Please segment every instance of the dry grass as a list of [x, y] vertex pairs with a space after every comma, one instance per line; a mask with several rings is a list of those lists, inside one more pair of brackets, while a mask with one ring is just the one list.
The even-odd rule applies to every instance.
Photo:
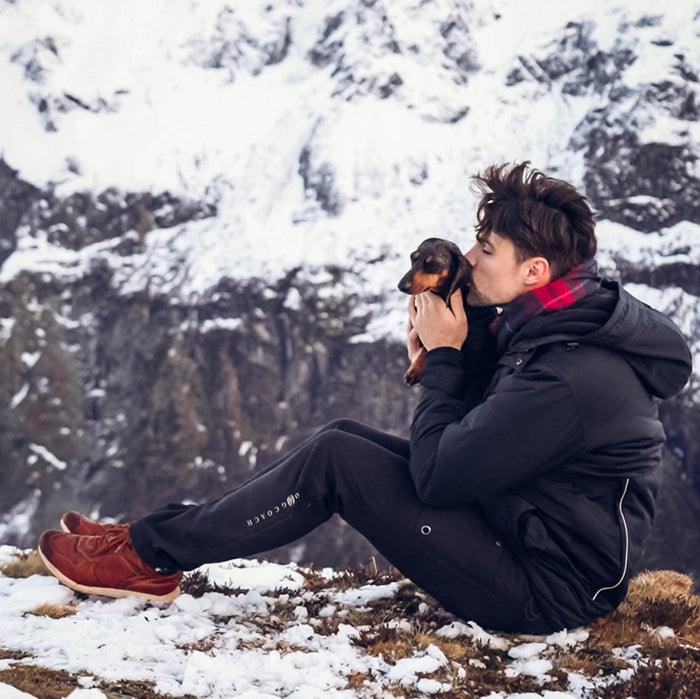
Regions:
[[205, 653], [209, 653], [219, 646], [219, 633], [213, 633], [198, 641], [184, 644], [176, 644], [176, 647], [182, 650], [189, 651], [195, 651]]
[[420, 645], [414, 633], [384, 626], [379, 626], [361, 632], [359, 638], [355, 639], [354, 645], [361, 648], [370, 655], [381, 656], [388, 661], [394, 663], [398, 660], [412, 656], [418, 650], [426, 649], [430, 643], [425, 644], [425, 637]]
[[457, 640], [444, 638], [434, 633], [422, 631], [414, 628], [409, 631], [381, 625], [370, 629], [362, 630], [358, 638], [354, 641], [354, 645], [364, 649], [370, 655], [382, 656], [386, 660], [393, 663], [400, 659], [410, 657], [418, 651], [426, 649], [432, 645], [437, 647], [449, 660], [460, 664], [466, 663], [473, 658], [480, 658], [483, 654], [483, 649], [464, 637]]
[[207, 575], [197, 570], [195, 570], [183, 576], [180, 587], [183, 594], [188, 594], [196, 598], [200, 598], [205, 594], [211, 592], [215, 592], [231, 596], [235, 596], [241, 594], [245, 594], [246, 590], [229, 586], [221, 585], [211, 582]]
[[622, 658], [613, 655], [607, 650], [597, 650], [593, 648], [578, 648], [560, 654], [557, 660], [557, 666], [566, 671], [576, 672], [585, 676], [592, 677], [601, 672], [605, 675], [615, 674], [621, 670], [629, 668], [630, 664]]
[[75, 606], [67, 605], [43, 604], [25, 613], [28, 615], [49, 617], [55, 619], [59, 619], [74, 615], [76, 612]]
[[[8, 668], [0, 671], [0, 682], [8, 684], [39, 699], [63, 699], [81, 686], [79, 682], [80, 675], [61, 670], [54, 670], [38, 666], [19, 664], [14, 664]], [[176, 699], [173, 695], [156, 692], [153, 683], [142, 681], [122, 680], [116, 682], [102, 681], [96, 686], [110, 699]], [[178, 699], [197, 699], [191, 695], [185, 695]]]
[[26, 578], [36, 574], [41, 575], [50, 575], [36, 550], [26, 552], [18, 552], [17, 556], [12, 560], [0, 565], [0, 573], [7, 577], [14, 578]]
[[599, 695], [601, 699], [627, 699], [632, 696], [636, 699], [697, 699], [700, 695], [700, 656], [690, 656], [676, 660], [665, 658], [639, 669], [629, 681], [610, 686], [604, 690]]
[[347, 682], [346, 689], [351, 690], [360, 690], [373, 679], [373, 674], [369, 671], [364, 672], [357, 672], [353, 673], [348, 677]]
[[305, 588], [312, 591], [329, 590], [345, 591], [351, 589], [355, 589], [364, 585], [381, 585], [404, 580], [404, 576], [394, 567], [384, 570], [378, 569], [376, 562], [372, 561], [366, 565], [343, 571], [329, 579], [312, 568], [300, 570], [305, 578]]
[[22, 651], [11, 650], [3, 648], [0, 648], [0, 660], [18, 660], [26, 658], [31, 656], [30, 654]]
[[672, 628], [675, 634], [672, 640], [673, 645], [680, 642], [700, 648], [700, 596], [693, 594], [693, 581], [689, 576], [673, 571], [654, 571], [641, 574], [631, 581], [627, 596], [618, 609], [605, 617], [594, 622], [590, 627], [591, 638], [594, 644], [607, 648], [637, 643], [646, 646], [663, 643], [652, 631], [664, 626]]
[[28, 665], [21, 665], [17, 664], [0, 671], [0, 681], [10, 685], [39, 699], [61, 699], [80, 686], [76, 676], [64, 671], [51, 670], [47, 668]]

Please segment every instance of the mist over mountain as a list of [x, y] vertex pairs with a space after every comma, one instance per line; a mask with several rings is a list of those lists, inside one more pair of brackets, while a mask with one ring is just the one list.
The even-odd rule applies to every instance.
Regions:
[[[427, 236], [449, 237], [466, 250], [473, 238], [475, 200], [469, 177], [493, 162], [526, 161], [581, 188], [598, 213], [599, 261], [605, 273], [677, 322], [700, 357], [700, 200], [699, 139], [700, 6], [687, 0], [662, 8], [652, 2], [597, 0], [580, 9], [550, 0], [491, 2], [484, 0], [253, 0], [232, 4], [179, 0], [98, 4], [85, 0], [0, 0], [0, 266], [0, 450], [0, 542], [28, 546], [68, 508], [115, 519], [132, 518], [171, 499], [198, 501], [222, 493], [283, 452], [316, 426], [343, 414], [405, 434], [417, 394], [403, 386], [405, 298], [395, 289], [412, 249]], [[649, 564], [696, 572], [700, 553], [700, 388], [697, 371], [685, 390], [661, 408], [669, 448], [658, 529], [649, 551]], [[373, 551], [337, 521], [273, 558], [340, 565], [363, 562]]]

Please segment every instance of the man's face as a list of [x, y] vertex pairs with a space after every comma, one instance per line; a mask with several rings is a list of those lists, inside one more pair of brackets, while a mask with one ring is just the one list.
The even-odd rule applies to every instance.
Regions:
[[525, 283], [529, 261], [517, 262], [515, 245], [508, 239], [491, 232], [475, 243], [465, 256], [472, 266], [472, 279], [466, 302], [473, 306], [502, 306], [509, 303], [522, 293], [529, 290], [529, 286]]

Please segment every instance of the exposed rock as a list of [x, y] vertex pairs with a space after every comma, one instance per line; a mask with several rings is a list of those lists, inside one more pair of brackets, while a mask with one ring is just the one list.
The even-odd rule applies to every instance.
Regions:
[[[335, 417], [350, 415], [387, 429], [406, 432], [414, 395], [402, 383], [405, 349], [392, 343], [350, 343], [349, 339], [364, 332], [366, 320], [351, 313], [354, 298], [333, 298], [323, 289], [290, 275], [270, 285], [257, 280], [246, 284], [224, 279], [206, 298], [190, 305], [144, 291], [124, 297], [114, 289], [112, 269], [97, 262], [84, 277], [65, 285], [43, 275], [20, 274], [0, 291], [0, 308], [8, 326], [0, 378], [2, 432], [0, 442], [5, 458], [0, 496], [0, 511], [9, 512], [18, 503], [27, 501], [27, 529], [6, 533], [6, 541], [32, 545], [41, 529], [55, 527], [61, 512], [72, 508], [130, 519], [170, 500], [207, 500], [242, 482], [254, 469], [273, 460], [314, 428]], [[333, 559], [344, 564], [366, 560], [373, 550], [357, 536], [346, 538], [344, 525], [336, 523], [316, 545], [312, 539], [296, 550], [295, 557], [322, 562], [329, 540], [335, 543]]]
[[0, 267], [16, 248], [16, 231], [25, 213], [39, 197], [40, 193], [38, 189], [17, 177], [18, 172], [11, 167], [0, 157], [0, 212], [3, 212], [0, 216]]
[[609, 89], [620, 77], [625, 68], [635, 62], [635, 54], [629, 47], [620, 46], [614, 51], [605, 51], [600, 48], [595, 37], [595, 22], [569, 22], [562, 34], [543, 48], [542, 55], [518, 55], [519, 65], [514, 66], [508, 74], [506, 80], [507, 84], [514, 85], [526, 79], [532, 79], [545, 84], [551, 84], [559, 80], [563, 93], [575, 96], [579, 96], [591, 91], [599, 94]]
[[312, 151], [309, 145], [302, 149], [299, 159], [299, 173], [302, 177], [305, 194], [319, 203], [322, 209], [332, 216], [338, 215], [341, 209], [341, 202], [340, 195], [334, 186], [334, 175], [331, 164], [324, 162], [317, 165], [312, 161]]
[[291, 41], [290, 16], [280, 17], [270, 12], [256, 17], [254, 25], [249, 22], [244, 13], [227, 4], [218, 13], [210, 36], [194, 38], [187, 42], [186, 47], [189, 51], [189, 60], [196, 65], [215, 70], [225, 70], [233, 81], [238, 70], [244, 70], [253, 75], [259, 74], [265, 67], [279, 63], [286, 57]]
[[24, 68], [24, 74], [25, 78], [33, 82], [40, 84], [44, 82], [47, 63], [53, 63], [59, 56], [59, 52], [58, 45], [55, 38], [50, 36], [45, 37], [33, 40], [25, 44], [15, 51], [11, 58], [11, 61], [20, 65]]
[[[194, 201], [183, 201], [167, 192], [155, 195], [150, 193], [130, 193], [125, 196], [116, 190], [112, 189], [101, 193], [95, 198], [83, 193], [76, 193], [64, 199], [50, 201], [37, 212], [36, 223], [39, 229], [46, 230], [48, 241], [68, 249], [77, 250], [102, 240], [121, 237], [133, 231], [137, 240], [155, 228], [167, 228], [186, 222], [216, 215], [216, 206]], [[127, 239], [124, 254], [130, 254], [133, 250]]]
[[674, 286], [679, 287], [695, 296], [700, 296], [700, 270], [696, 264], [681, 262], [671, 262], [667, 264], [660, 264], [652, 268], [636, 266], [621, 257], [615, 260], [622, 279], [627, 283], [639, 283], [658, 288], [662, 288]]
[[[700, 221], [700, 181], [692, 174], [698, 155], [696, 147], [690, 143], [671, 145], [664, 143], [641, 143], [637, 134], [624, 130], [618, 132], [602, 124], [591, 128], [586, 137], [586, 158], [588, 165], [586, 179], [586, 190], [594, 206], [601, 216], [645, 232], [655, 231], [683, 220]], [[607, 119], [604, 114], [599, 114], [593, 120], [603, 122]]]
[[[673, 38], [652, 40], [656, 45], [669, 47], [670, 72], [661, 70], [657, 81], [650, 77], [640, 85], [626, 75], [640, 58], [639, 42], [650, 39], [632, 30], [628, 20], [622, 20], [615, 41], [604, 49], [600, 45], [595, 21], [571, 22], [560, 35], [534, 54], [522, 54], [505, 79], [508, 85], [515, 85], [525, 80], [533, 80], [572, 96], [601, 95], [601, 102], [585, 116], [572, 135], [569, 146], [573, 152], [583, 152], [585, 169], [585, 191], [600, 216], [645, 232], [655, 231], [683, 220], [700, 221], [700, 181], [695, 173], [700, 154], [691, 124], [699, 119], [698, 67], [691, 57], [681, 52], [672, 53]], [[633, 27], [652, 28], [662, 23], [658, 17], [644, 15], [633, 23]]]

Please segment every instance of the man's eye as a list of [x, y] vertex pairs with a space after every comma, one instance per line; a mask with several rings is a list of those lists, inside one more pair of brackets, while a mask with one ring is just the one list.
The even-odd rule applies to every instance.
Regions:
[[492, 253], [493, 252], [485, 248], [482, 248], [482, 253], [486, 255], [491, 255]]

